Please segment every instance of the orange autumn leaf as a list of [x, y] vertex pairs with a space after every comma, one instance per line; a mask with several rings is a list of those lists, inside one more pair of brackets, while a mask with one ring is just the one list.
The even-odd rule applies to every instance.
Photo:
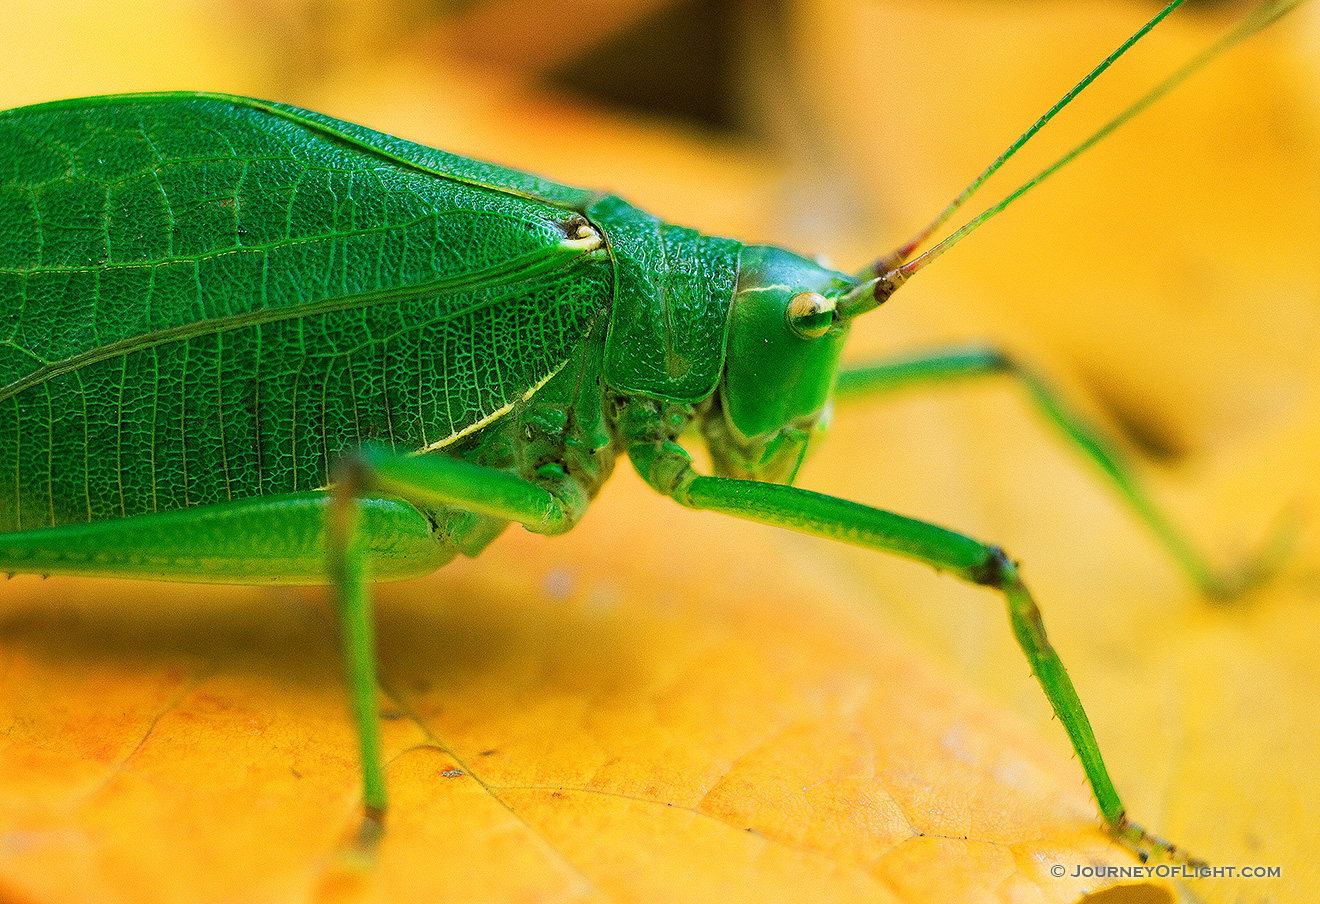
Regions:
[[[559, 544], [515, 534], [488, 555], [426, 580], [381, 589], [379, 611], [393, 811], [370, 887], [396, 901], [401, 889], [448, 889], [463, 900], [540, 898], [690, 900], [716, 893], [850, 900], [932, 900], [930, 886], [976, 887], [989, 872], [999, 885], [1033, 887], [1053, 863], [1124, 861], [1097, 826], [1086, 789], [1066, 756], [1000, 716], [876, 629], [867, 601], [810, 573], [810, 552], [766, 529], [743, 541], [743, 556], [725, 546], [728, 528], [719, 518], [668, 514], [632, 478], [620, 474], [620, 486], [582, 528]], [[358, 807], [352, 733], [343, 713], [331, 624], [318, 593], [23, 579], [10, 582], [7, 632], [6, 702], [13, 722], [3, 760], [8, 888], [41, 900], [159, 893], [162, 899], [302, 896], [337, 874], [332, 851], [354, 824]]]

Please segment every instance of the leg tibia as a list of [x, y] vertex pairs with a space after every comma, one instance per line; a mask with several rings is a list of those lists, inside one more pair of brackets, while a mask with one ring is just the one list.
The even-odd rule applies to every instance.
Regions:
[[689, 507], [715, 511], [869, 549], [894, 553], [925, 563], [970, 582], [994, 588], [1004, 595], [1013, 633], [1078, 756], [1105, 821], [1115, 835], [1143, 856], [1183, 856], [1172, 846], [1127, 820], [1124, 807], [1111, 781], [1085, 711], [1064, 666], [1047, 637], [1039, 609], [1020, 578], [1017, 567], [1000, 549], [938, 526], [849, 501], [793, 487], [724, 478], [690, 475], [675, 488], [674, 499]]
[[987, 346], [973, 346], [936, 350], [902, 359], [849, 368], [839, 372], [835, 393], [838, 399], [858, 398], [927, 383], [945, 383], [967, 378], [1007, 373], [1026, 388], [1037, 409], [1076, 450], [1098, 467], [1165, 548], [1182, 571], [1205, 595], [1216, 598], [1232, 596], [1269, 573], [1278, 555], [1278, 542], [1271, 544], [1261, 555], [1234, 574], [1220, 575], [1156, 506], [1126, 461], [1094, 428], [1075, 415], [1045, 381], [1000, 351]]

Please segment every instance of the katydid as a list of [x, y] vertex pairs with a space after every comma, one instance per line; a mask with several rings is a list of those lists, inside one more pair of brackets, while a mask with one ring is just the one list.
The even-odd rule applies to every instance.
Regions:
[[[840, 355], [851, 320], [879, 306], [907, 278], [1039, 178], [919, 258], [913, 253], [983, 179], [917, 239], [853, 276], [778, 248], [743, 244], [664, 223], [619, 199], [438, 151], [292, 106], [221, 95], [170, 93], [65, 100], [0, 113], [0, 297], [4, 334], [0, 342], [0, 571], [224, 583], [333, 584], [363, 771], [364, 838], [379, 832], [387, 802], [377, 736], [376, 671], [367, 583], [426, 574], [458, 555], [476, 556], [512, 521], [544, 535], [570, 530], [624, 453], [647, 485], [681, 503], [912, 558], [1004, 594], [1013, 631], [1080, 759], [1106, 825], [1141, 855], [1180, 856], [1180, 851], [1128, 820], [1081, 704], [1014, 563], [1003, 551], [950, 530], [791, 485], [810, 444], [824, 432], [832, 391], [1007, 370], [1025, 379], [1046, 414], [1107, 474], [1195, 583], [1211, 594], [1229, 590], [1146, 498], [1119, 459], [1034, 378], [991, 350], [938, 353], [895, 364], [840, 370]], [[1190, 67], [1194, 68], [1297, 3], [1270, 2]], [[1183, 0], [1172, 2], [993, 164], [988, 175], [1078, 91]], [[717, 473], [698, 475], [679, 437], [700, 432]], [[1187, 75], [1183, 70], [1084, 144], [1074, 155]]]

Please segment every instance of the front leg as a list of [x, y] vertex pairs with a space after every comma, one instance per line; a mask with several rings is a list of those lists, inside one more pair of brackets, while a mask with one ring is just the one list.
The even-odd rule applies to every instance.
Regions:
[[1080, 760], [1102, 816], [1113, 835], [1134, 850], [1143, 861], [1151, 857], [1197, 863], [1178, 847], [1148, 832], [1130, 820], [1110, 778], [1084, 708], [1062, 662], [1047, 637], [1039, 609], [1020, 577], [1018, 566], [1000, 548], [935, 525], [854, 502], [790, 486], [696, 474], [686, 453], [670, 440], [637, 437], [628, 453], [641, 477], [660, 492], [689, 508], [718, 512], [872, 550], [890, 552], [933, 566], [971, 583], [992, 587], [1004, 595], [1013, 633]]

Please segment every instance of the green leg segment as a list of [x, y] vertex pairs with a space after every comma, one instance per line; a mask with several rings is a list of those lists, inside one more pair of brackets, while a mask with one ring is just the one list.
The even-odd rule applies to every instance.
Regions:
[[1006, 600], [1012, 630], [1077, 753], [1103, 817], [1113, 833], [1145, 859], [1150, 856], [1186, 860], [1186, 854], [1128, 820], [1123, 805], [1111, 781], [1085, 711], [1064, 666], [1046, 636], [1040, 612], [1019, 575], [1017, 566], [1001, 550], [941, 527], [838, 498], [790, 486], [695, 474], [685, 453], [670, 441], [651, 442], [639, 434], [629, 453], [637, 471], [654, 488], [690, 508], [713, 511], [869, 549], [895, 553], [1002, 592]]
[[[329, 497], [323, 490], [227, 501], [206, 506], [0, 534], [0, 572], [51, 575], [130, 578], [198, 583], [245, 584], [322, 584], [326, 583], [325, 538]], [[436, 545], [428, 519], [414, 507], [396, 498], [378, 496], [361, 500], [363, 532], [371, 537], [371, 555], [377, 579], [400, 579], [431, 573], [453, 555]]]
[[360, 529], [362, 497], [383, 491], [411, 501], [420, 508], [435, 507], [457, 508], [500, 519], [519, 522], [534, 532], [557, 533], [571, 527], [573, 508], [542, 487], [511, 474], [442, 456], [405, 456], [374, 448], [364, 448], [359, 455], [347, 458], [337, 471], [328, 521], [328, 575], [335, 589], [352, 710], [360, 736], [364, 791], [365, 818], [359, 837], [360, 846], [369, 851], [381, 833], [387, 803], [385, 779], [381, 761], [376, 700], [377, 679], [369, 592], [368, 544], [365, 532]]
[[335, 492], [327, 517], [327, 576], [335, 589], [336, 610], [339, 623], [341, 646], [351, 712], [358, 731], [363, 787], [364, 813], [357, 840], [360, 850], [373, 850], [383, 831], [387, 794], [381, 754], [377, 700], [377, 676], [373, 619], [367, 583], [368, 546], [365, 533], [361, 529], [361, 516], [357, 497]]
[[1057, 395], [1038, 377], [1018, 364], [1005, 354], [990, 347], [972, 346], [925, 353], [917, 356], [843, 370], [839, 373], [834, 396], [844, 400], [890, 391], [925, 382], [937, 382], [1002, 373], [1015, 377], [1026, 387], [1038, 409], [1064, 436], [1105, 474], [1166, 549], [1188, 578], [1208, 597], [1221, 600], [1238, 594], [1270, 574], [1288, 540], [1285, 532], [1260, 555], [1234, 575], [1220, 576], [1155, 506], [1126, 463], [1089, 426], [1070, 412]]

